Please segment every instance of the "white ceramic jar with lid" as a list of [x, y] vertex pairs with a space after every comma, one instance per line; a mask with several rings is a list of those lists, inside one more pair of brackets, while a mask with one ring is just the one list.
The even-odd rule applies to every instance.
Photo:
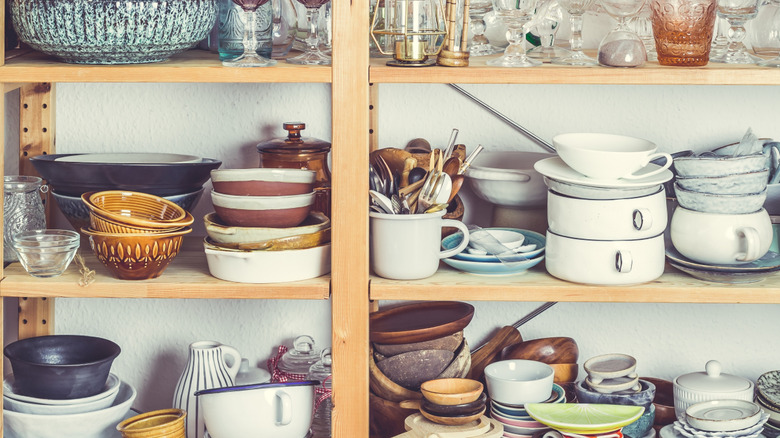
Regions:
[[677, 418], [682, 421], [685, 417], [687, 408], [692, 404], [706, 401], [728, 399], [752, 401], [754, 393], [754, 383], [748, 379], [741, 377], [722, 373], [721, 363], [715, 360], [709, 360], [705, 366], [705, 372], [696, 372], [682, 375], [675, 378], [673, 383], [675, 411]]

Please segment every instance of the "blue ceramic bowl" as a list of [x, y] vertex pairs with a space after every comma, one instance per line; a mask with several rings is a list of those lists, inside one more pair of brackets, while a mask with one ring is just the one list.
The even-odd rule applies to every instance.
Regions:
[[[523, 245], [534, 244], [538, 245], [535, 250], [521, 254], [530, 259], [539, 255], [544, 250], [545, 244], [545, 237], [538, 233], [532, 231], [515, 228], [507, 228], [497, 227], [495, 228], [483, 228], [486, 230], [500, 230], [513, 231], [522, 234], [525, 238]], [[499, 259], [494, 255], [475, 255], [464, 251], [452, 257], [452, 258], [460, 260], [476, 262], [491, 262], [500, 263]], [[442, 241], [442, 248], [446, 250], [457, 247], [463, 239], [463, 234], [458, 232], [446, 237]]]
[[[84, 203], [80, 196], [70, 196], [61, 194], [51, 191], [51, 193], [58, 205], [62, 213], [74, 228], [75, 230], [79, 231], [83, 228], [88, 228], [90, 225], [90, 217], [89, 210]], [[204, 189], [202, 188], [196, 191], [188, 193], [176, 195], [166, 196], [164, 198], [175, 203], [189, 212], [193, 211], [199, 201]]]
[[650, 407], [646, 409], [642, 416], [634, 422], [624, 427], [622, 430], [623, 436], [631, 438], [642, 438], [646, 436], [649, 431], [653, 426], [655, 418], [655, 406], [650, 403]]
[[[606, 394], [598, 392], [588, 388], [584, 380], [579, 381], [575, 387], [578, 402], [582, 403], [597, 404], [630, 405], [645, 407], [645, 413], [650, 409], [655, 398], [656, 388], [654, 384], [645, 380], [639, 379], [641, 387], [640, 391], [634, 394]], [[640, 438], [643, 436], [635, 437]]]
[[205, 38], [213, 26], [217, 16], [217, 0], [71, 0], [63, 1], [41, 0], [10, 0], [8, 4], [12, 21], [20, 40], [43, 53], [55, 56], [64, 62], [84, 64], [123, 64], [159, 62], [192, 47]]

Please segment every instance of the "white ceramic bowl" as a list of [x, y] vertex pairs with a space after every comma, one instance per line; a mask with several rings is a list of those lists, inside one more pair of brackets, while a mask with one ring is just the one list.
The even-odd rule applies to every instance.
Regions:
[[767, 186], [769, 169], [762, 169], [762, 170], [749, 173], [735, 174], [715, 176], [685, 177], [678, 176], [675, 183], [685, 190], [715, 194], [737, 194], [758, 193], [764, 190]]
[[753, 401], [754, 393], [754, 383], [748, 379], [723, 373], [721, 365], [718, 361], [712, 360], [706, 363], [704, 372], [693, 372], [676, 377], [673, 382], [674, 402], [676, 416], [681, 421], [685, 419], [687, 407], [697, 403], [715, 400], [724, 400], [729, 399], [734, 400]]
[[120, 386], [120, 380], [115, 374], [110, 374], [104, 391], [94, 396], [78, 399], [44, 399], [20, 395], [13, 392], [13, 376], [9, 374], [4, 381], [3, 408], [16, 412], [43, 415], [58, 415], [88, 412], [104, 409], [112, 405], [117, 396]]
[[767, 160], [763, 154], [751, 154], [753, 155], [729, 156], [710, 155], [700, 156], [679, 157], [674, 159], [674, 166], [676, 174], [682, 177], [705, 176], [718, 176], [759, 171], [766, 168]]
[[329, 273], [331, 268], [330, 244], [300, 250], [264, 251], [260, 250], [252, 251], [234, 250], [217, 247], [204, 241], [207, 262], [210, 273], [215, 277], [225, 280], [243, 283], [265, 283], [288, 282], [314, 278]]
[[760, 210], [764, 205], [767, 198], [767, 189], [757, 193], [733, 194], [718, 194], [692, 191], [683, 189], [676, 181], [674, 187], [675, 195], [679, 205], [690, 210], [710, 213], [733, 214], [739, 214], [752, 213]]
[[122, 382], [116, 398], [110, 407], [95, 411], [75, 414], [55, 415], [40, 415], [15, 412], [5, 409], [3, 410], [4, 429], [16, 437], [23, 438], [60, 438], [67, 437], [90, 438], [102, 438], [116, 434], [115, 426], [128, 414], [137, 394], [135, 388], [126, 382]]
[[554, 154], [534, 152], [516, 151], [482, 151], [465, 173], [466, 179], [470, 187], [478, 197], [491, 203], [500, 206], [520, 208], [544, 206], [546, 200], [546, 189], [543, 178], [534, 168], [534, 163], [540, 160], [555, 156]]
[[242, 227], [225, 225], [214, 212], [204, 215], [204, 221], [206, 232], [211, 239], [217, 243], [235, 244], [253, 242], [260, 242], [280, 238], [314, 233], [329, 228], [331, 223], [329, 218], [320, 212], [312, 211], [302, 224], [296, 227], [281, 228], [269, 227]]
[[646, 239], [602, 241], [596, 240], [576, 239], [563, 236], [547, 230], [546, 268], [551, 275], [564, 280], [578, 283], [600, 285], [629, 285], [655, 280], [663, 274], [665, 262], [665, 250], [663, 233]]
[[299, 226], [307, 217], [315, 199], [315, 192], [298, 195], [276, 196], [240, 196], [223, 194], [212, 190], [211, 195], [212, 203], [217, 214], [224, 223], [234, 226], [249, 227], [275, 227], [282, 228]]
[[227, 387], [199, 391], [195, 394], [198, 398], [197, 416], [202, 417], [211, 438], [264, 438], [268, 437], [281, 438], [300, 438], [306, 436], [313, 418], [314, 387], [320, 382], [312, 381], [273, 383]]
[[[678, 206], [673, 213], [670, 225], [670, 233], [672, 244], [686, 258], [700, 263], [730, 265], [746, 263], [759, 259], [767, 253], [773, 240], [773, 229], [768, 213], [763, 209], [756, 212], [744, 214], [722, 214], [698, 212]], [[548, 261], [549, 259], [549, 240], [548, 242]]]
[[[654, 143], [644, 139], [620, 135], [597, 133], [568, 133], [555, 136], [552, 140], [558, 154], [567, 165], [577, 172], [590, 178], [603, 180], [632, 179], [644, 178], [660, 173], [672, 165], [672, 156], [665, 153], [656, 153], [657, 147]], [[632, 175], [659, 157], [665, 157], [666, 161], [660, 168], [638, 176]]]
[[548, 224], [551, 231], [560, 235], [575, 238], [599, 240], [623, 240], [648, 238], [663, 233], [666, 228], [668, 220], [665, 191], [657, 186], [653, 194], [636, 198], [604, 200], [583, 199], [566, 196], [550, 191], [548, 195]]
[[516, 359], [518, 360], [505, 360], [494, 362], [485, 367], [484, 372], [490, 398], [500, 403], [515, 405], [520, 405], [545, 401], [549, 398], [552, 391], [554, 376], [553, 368], [542, 362]]

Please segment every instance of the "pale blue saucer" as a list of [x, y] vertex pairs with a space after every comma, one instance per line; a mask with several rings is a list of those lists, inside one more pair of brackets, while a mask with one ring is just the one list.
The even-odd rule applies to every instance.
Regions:
[[498, 261], [494, 262], [478, 262], [462, 260], [451, 258], [442, 259], [443, 262], [459, 270], [476, 275], [495, 276], [500, 276], [515, 275], [524, 273], [529, 269], [541, 262], [544, 258], [544, 255], [540, 255], [535, 258], [523, 261], [511, 263], [506, 265]]
[[[537, 246], [535, 250], [524, 253], [517, 253], [531, 259], [532, 259], [540, 254], [544, 251], [546, 240], [544, 236], [538, 233], [532, 231], [515, 228], [497, 227], [493, 228], [484, 228], [484, 230], [503, 230], [516, 232], [522, 234], [525, 238], [523, 245], [534, 244]], [[494, 255], [481, 255], [471, 254], [465, 251], [455, 255], [451, 259], [475, 262], [492, 262], [499, 263], [499, 259]], [[463, 239], [463, 235], [460, 231], [444, 238], [441, 244], [443, 249], [446, 250], [457, 247]]]

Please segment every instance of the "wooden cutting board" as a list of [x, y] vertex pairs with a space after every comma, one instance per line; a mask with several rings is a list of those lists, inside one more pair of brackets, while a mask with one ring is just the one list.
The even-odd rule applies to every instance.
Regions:
[[447, 301], [434, 301], [408, 304], [377, 312], [371, 314], [369, 319], [370, 335], [370, 341], [388, 344], [402, 344], [427, 341], [447, 336], [462, 330], [468, 325], [474, 315], [474, 307], [468, 303]]
[[426, 419], [419, 413], [415, 413], [406, 418], [405, 426], [408, 431], [394, 438], [500, 438], [503, 434], [503, 425], [497, 421], [484, 416], [478, 420], [464, 425], [456, 426], [449, 426], [438, 424]]

